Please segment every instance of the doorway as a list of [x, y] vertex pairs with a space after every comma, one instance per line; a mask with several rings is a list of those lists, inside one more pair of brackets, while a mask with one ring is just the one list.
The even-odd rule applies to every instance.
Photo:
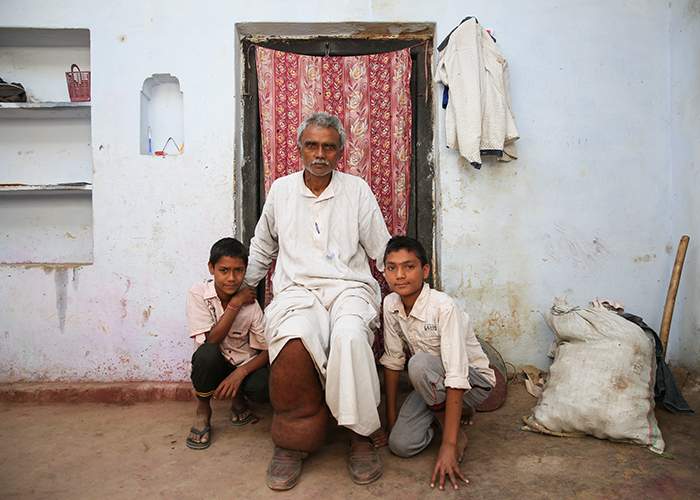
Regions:
[[386, 52], [409, 48], [412, 61], [410, 92], [412, 104], [412, 151], [407, 235], [417, 238], [423, 243], [435, 269], [434, 244], [434, 215], [433, 114], [431, 71], [434, 25], [430, 23], [375, 23], [307, 24], [248, 23], [236, 25], [242, 57], [239, 74], [241, 78], [242, 125], [239, 179], [240, 194], [239, 235], [244, 244], [249, 244], [264, 203], [264, 184], [258, 101], [258, 84], [255, 60], [257, 46], [305, 55], [320, 56], [328, 55], [337, 56], [362, 55]]

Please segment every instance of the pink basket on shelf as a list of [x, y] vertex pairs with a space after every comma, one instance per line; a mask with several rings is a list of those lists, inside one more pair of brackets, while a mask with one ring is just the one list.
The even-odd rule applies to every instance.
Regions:
[[69, 96], [71, 102], [83, 102], [90, 101], [90, 92], [91, 88], [90, 81], [90, 71], [81, 71], [76, 64], [71, 64], [71, 71], [65, 73], [67, 82]]

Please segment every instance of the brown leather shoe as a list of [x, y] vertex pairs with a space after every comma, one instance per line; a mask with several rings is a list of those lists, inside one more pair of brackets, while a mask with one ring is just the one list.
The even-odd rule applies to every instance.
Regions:
[[292, 488], [296, 485], [301, 474], [303, 461], [308, 455], [308, 453], [301, 451], [287, 449], [275, 446], [273, 456], [268, 467], [266, 480], [267, 485], [270, 489], [279, 491], [288, 490]]
[[366, 439], [353, 439], [351, 442], [348, 466], [351, 478], [355, 483], [361, 485], [368, 484], [378, 479], [382, 474], [383, 470], [381, 461], [375, 448], [370, 440]]

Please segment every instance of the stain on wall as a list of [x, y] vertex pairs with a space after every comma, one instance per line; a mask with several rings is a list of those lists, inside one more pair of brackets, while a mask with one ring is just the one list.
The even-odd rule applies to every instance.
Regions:
[[646, 254], [641, 256], [637, 256], [632, 260], [636, 263], [647, 263], [652, 261], [656, 259], [656, 255], [657, 254], [654, 253], [650, 254]]
[[127, 307], [128, 303], [127, 296], [132, 286], [132, 282], [130, 278], [117, 273], [113, 273], [118, 277], [124, 281], [125, 281], [125, 289], [119, 301], [121, 310], [120, 315], [121, 319], [126, 319], [128, 315]]
[[68, 295], [67, 288], [68, 290], [68, 270], [64, 268], [58, 268], [54, 270], [57, 315], [59, 322], [59, 326], [61, 333], [65, 333], [65, 325]]
[[148, 321], [150, 317], [152, 309], [151, 305], [148, 306], [148, 307], [143, 310], [142, 317], [142, 326], [144, 326]]

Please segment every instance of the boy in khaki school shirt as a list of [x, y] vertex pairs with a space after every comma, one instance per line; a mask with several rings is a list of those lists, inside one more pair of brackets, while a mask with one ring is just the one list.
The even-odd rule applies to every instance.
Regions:
[[[394, 454], [404, 457], [414, 456], [428, 446], [434, 435], [432, 424], [436, 421], [442, 430], [442, 441], [430, 481], [431, 488], [438, 482], [439, 489], [443, 489], [447, 477], [457, 490], [459, 480], [468, 483], [459, 467], [467, 442], [466, 435], [461, 428], [462, 406], [466, 406], [470, 419], [477, 406], [487, 398], [495, 383], [495, 377], [488, 360], [469, 326], [469, 319], [447, 294], [432, 289], [426, 282], [430, 269], [424, 247], [414, 238], [399, 236], [388, 241], [384, 256], [385, 277], [393, 293], [385, 298], [383, 308], [384, 320], [385, 352], [380, 361], [384, 367], [389, 448]], [[412, 355], [408, 363], [408, 372], [414, 391], [408, 396], [397, 415], [397, 391], [399, 376], [405, 365], [405, 346]]]
[[241, 286], [247, 267], [248, 253], [244, 245], [234, 238], [223, 238], [212, 245], [208, 266], [213, 279], [193, 286], [187, 295], [187, 314], [189, 334], [199, 346], [193, 355], [191, 377], [197, 398], [195, 421], [186, 440], [186, 445], [192, 449], [207, 449], [211, 442], [211, 396], [220, 399], [232, 398], [231, 425], [239, 426], [256, 422], [257, 418], [248, 407], [244, 397], [257, 402], [266, 402], [268, 398], [268, 355], [263, 326], [263, 313], [255, 298], [255, 292], [247, 286]]

